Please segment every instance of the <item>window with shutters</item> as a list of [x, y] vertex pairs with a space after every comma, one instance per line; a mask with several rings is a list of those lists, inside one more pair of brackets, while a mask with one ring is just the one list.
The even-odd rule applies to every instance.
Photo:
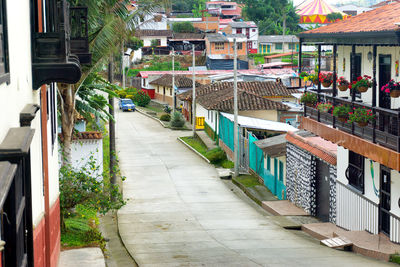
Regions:
[[5, 83], [3, 82], [10, 83], [9, 64], [8, 45], [7, 30], [6, 1], [4, 0], [0, 0], [0, 83]]

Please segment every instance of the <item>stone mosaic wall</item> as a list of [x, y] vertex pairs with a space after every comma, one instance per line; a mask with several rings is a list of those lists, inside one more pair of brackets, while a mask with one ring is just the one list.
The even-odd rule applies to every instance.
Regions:
[[[312, 154], [290, 143], [287, 143], [287, 171], [286, 175], [287, 199], [304, 209], [308, 214], [315, 216], [316, 214], [316, 177], [317, 179], [316, 166], [317, 160]], [[330, 203], [329, 218], [330, 222], [335, 223], [336, 219], [336, 166], [329, 165], [330, 167]]]
[[329, 217], [329, 221], [333, 223], [336, 223], [336, 184], [337, 170], [336, 166], [330, 165], [330, 206]]
[[316, 210], [316, 205], [315, 201], [316, 195], [315, 176], [316, 170], [316, 161], [312, 155], [306, 151], [305, 151], [290, 143], [287, 143], [287, 172], [286, 176], [287, 198], [298, 206], [304, 209], [308, 213], [315, 216]]

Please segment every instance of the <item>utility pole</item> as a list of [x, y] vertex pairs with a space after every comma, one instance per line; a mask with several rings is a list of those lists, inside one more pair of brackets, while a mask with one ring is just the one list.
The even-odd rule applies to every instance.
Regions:
[[285, 53], [285, 42], [286, 26], [286, 9], [285, 12], [283, 16], [283, 41], [282, 45], [283, 53]]
[[196, 125], [196, 99], [195, 76], [195, 46], [192, 42], [192, 54], [193, 52], [192, 59], [193, 68], [192, 71], [192, 110], [192, 130], [193, 138], [195, 137]]
[[173, 105], [173, 113], [175, 113], [176, 105], [175, 88], [175, 75], [174, 68], [175, 70], [174, 65], [174, 57], [175, 55], [174, 48], [172, 48], [172, 87], [171, 91], [172, 89]]
[[125, 75], [124, 60], [124, 54], [125, 56], [124, 47], [124, 42], [122, 42], [122, 59], [121, 63], [122, 69], [122, 88], [125, 89]]
[[[115, 145], [115, 136], [114, 105], [114, 100], [113, 96], [109, 95], [109, 112], [112, 118], [112, 119], [109, 120], [109, 143], [110, 161], [109, 165], [110, 171], [110, 183], [114, 185], [116, 184], [116, 173], [114, 172], [116, 164]], [[111, 55], [110, 58], [108, 68], [108, 79], [110, 83], [113, 83], [113, 55]]]
[[236, 38], [234, 38], [234, 177], [237, 177], [239, 174], [239, 162], [238, 153], [239, 155], [238, 146], [238, 99], [237, 78], [237, 45]]

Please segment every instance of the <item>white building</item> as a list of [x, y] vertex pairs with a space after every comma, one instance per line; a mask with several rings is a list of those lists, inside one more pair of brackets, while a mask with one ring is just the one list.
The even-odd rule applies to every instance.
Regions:
[[[1, 245], [2, 252], [0, 266], [57, 266], [60, 252], [60, 208], [58, 170], [57, 110], [57, 94], [54, 82], [75, 83], [80, 79], [81, 68], [78, 58], [72, 55], [76, 39], [72, 36], [70, 41], [71, 51], [67, 42], [67, 34], [64, 29], [69, 20], [64, 14], [68, 15], [66, 1], [58, 1], [0, 0], [0, 18], [1, 30], [0, 49], [1, 53], [0, 66], [0, 107], [2, 115], [0, 121], [0, 213], [2, 225], [0, 235], [5, 244]], [[36, 9], [33, 1], [47, 10], [59, 3], [62, 12], [52, 11], [44, 13]], [[42, 25], [51, 26], [57, 35], [46, 32]], [[70, 12], [77, 11], [71, 7]]]
[[246, 36], [247, 40], [247, 45], [248, 53], [257, 53], [258, 49], [258, 38], [259, 38], [257, 25], [252, 21], [243, 21], [241, 22], [230, 22], [228, 26], [223, 29], [223, 32], [230, 34], [242, 34]]

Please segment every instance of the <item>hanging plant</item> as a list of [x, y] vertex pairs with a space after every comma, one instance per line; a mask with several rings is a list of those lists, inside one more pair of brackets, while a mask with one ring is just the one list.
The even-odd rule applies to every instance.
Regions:
[[300, 102], [306, 105], [311, 107], [314, 106], [317, 101], [317, 95], [313, 93], [308, 92], [304, 92], [300, 99]]
[[332, 112], [333, 115], [338, 118], [339, 121], [346, 122], [349, 117], [349, 113], [351, 112], [351, 107], [347, 105], [337, 105], [339, 106], [335, 106]]
[[372, 87], [372, 85], [371, 76], [365, 75], [363, 76], [358, 77], [356, 81], [353, 81], [352, 85], [352, 89], [356, 90], [356, 89], [361, 93], [367, 92], [368, 88]]
[[319, 75], [319, 80], [325, 88], [326, 87], [330, 87], [333, 82], [333, 74], [330, 72], [326, 73], [322, 73], [322, 71]]
[[375, 115], [373, 114], [371, 109], [366, 109], [365, 107], [363, 108], [353, 108], [353, 112], [350, 112], [349, 115], [349, 122], [356, 122], [359, 126], [363, 127], [367, 125], [375, 119]]
[[350, 87], [351, 89], [350, 82], [342, 76], [338, 79], [337, 80], [338, 89], [341, 91], [346, 91]]
[[384, 93], [389, 93], [392, 98], [398, 98], [400, 95], [400, 82], [395, 82], [392, 78], [388, 83], [381, 87], [381, 91], [386, 92]]
[[319, 102], [316, 107], [317, 107], [317, 109], [323, 112], [329, 113], [333, 107], [333, 106], [330, 102], [322, 103], [324, 102]]

